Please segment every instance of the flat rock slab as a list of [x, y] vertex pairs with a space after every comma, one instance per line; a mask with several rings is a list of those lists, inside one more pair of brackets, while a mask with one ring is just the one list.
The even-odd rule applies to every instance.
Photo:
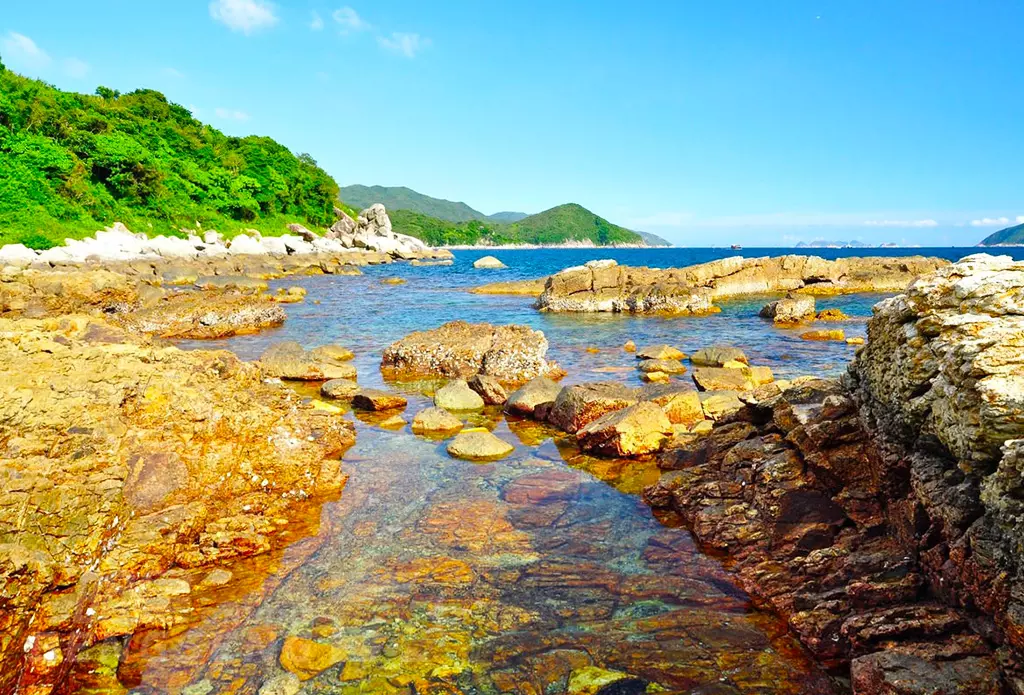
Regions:
[[679, 360], [686, 359], [686, 354], [680, 350], [666, 344], [650, 346], [636, 351], [636, 357], [639, 359], [652, 359], [659, 360], [664, 359]]
[[638, 363], [637, 368], [643, 372], [659, 372], [667, 374], [681, 374], [687, 371], [686, 366], [678, 359], [645, 359]]

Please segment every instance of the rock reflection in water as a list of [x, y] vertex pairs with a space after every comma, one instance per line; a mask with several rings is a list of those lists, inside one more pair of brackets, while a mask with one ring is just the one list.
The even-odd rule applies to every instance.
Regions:
[[[491, 415], [497, 434], [520, 444], [512, 458], [488, 465], [448, 459], [441, 443], [360, 424], [357, 445], [344, 459], [350, 479], [341, 500], [326, 506], [320, 534], [294, 544], [284, 554], [248, 560], [238, 566], [267, 562], [263, 569], [239, 572], [222, 589], [193, 595], [192, 622], [185, 627], [137, 635], [128, 642], [121, 669], [122, 680], [144, 692], [253, 693], [270, 680], [311, 693], [566, 693], [570, 675], [590, 665], [625, 672], [653, 685], [646, 692], [688, 692], [700, 686], [714, 686], [714, 693], [829, 693], [832, 685], [773, 620], [753, 610], [718, 562], [699, 553], [684, 530], [662, 527], [634, 493], [656, 474], [651, 463], [602, 460], [583, 456], [548, 428], [525, 422], [499, 422]], [[304, 680], [286, 680], [281, 653], [289, 636], [287, 664]]]

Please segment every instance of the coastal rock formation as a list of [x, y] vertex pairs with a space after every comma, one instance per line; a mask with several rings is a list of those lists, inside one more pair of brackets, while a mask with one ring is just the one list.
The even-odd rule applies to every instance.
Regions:
[[645, 401], [606, 414], [591, 422], [577, 432], [577, 439], [581, 448], [586, 451], [592, 451], [610, 456], [631, 457], [658, 452], [672, 433], [672, 425], [661, 407], [652, 402]]
[[529, 296], [537, 297], [541, 295], [544, 290], [547, 278], [537, 278], [528, 280], [495, 282], [473, 288], [470, 292], [476, 294]]
[[798, 291], [812, 295], [829, 295], [862, 292], [888, 292], [901, 290], [915, 277], [947, 264], [945, 260], [922, 257], [892, 258], [875, 257], [848, 258], [831, 261], [812, 256], [789, 255], [780, 257], [749, 258], [733, 257], [683, 268], [662, 270], [619, 266], [613, 261], [593, 261], [583, 266], [566, 269], [548, 278], [536, 305], [540, 310], [558, 312], [597, 312], [703, 314], [716, 311], [714, 301], [740, 296]]
[[472, 324], [462, 321], [453, 321], [431, 330], [415, 332], [391, 345], [383, 352], [382, 371], [398, 375], [436, 375], [467, 379], [477, 374], [491, 375], [505, 382], [520, 383], [541, 375], [559, 373], [558, 366], [545, 360], [548, 344], [542, 332], [520, 325], [496, 326], [489, 324]]
[[468, 380], [469, 387], [479, 394], [487, 405], [502, 405], [507, 401], [508, 396], [506, 391], [500, 380], [496, 377], [480, 374], [476, 374]]
[[285, 311], [268, 296], [232, 291], [212, 292], [177, 292], [166, 295], [135, 310], [111, 315], [111, 320], [127, 329], [166, 338], [193, 339], [216, 339], [242, 334], [254, 333], [264, 329], [281, 325], [286, 319]]
[[506, 265], [494, 256], [484, 256], [473, 262], [473, 267], [477, 269], [503, 269], [508, 267]]
[[[291, 518], [304, 499], [336, 494], [345, 481], [338, 458], [355, 441], [352, 424], [306, 405], [288, 387], [265, 383], [259, 368], [223, 351], [187, 351], [153, 344], [100, 320], [81, 315], [50, 319], [0, 319], [0, 443], [0, 486], [4, 497], [0, 517], [0, 692], [12, 692], [23, 659], [53, 666], [94, 641], [175, 623], [166, 595], [188, 591], [187, 581], [160, 577], [172, 567], [196, 567], [230, 557], [264, 552], [273, 546], [283, 527], [277, 522]], [[60, 669], [29, 670], [21, 687], [44, 686]], [[41, 599], [47, 608], [35, 611]]]
[[815, 319], [815, 300], [813, 296], [791, 292], [784, 298], [770, 302], [762, 308], [759, 315], [763, 318], [770, 319], [776, 324], [791, 325]]
[[[343, 213], [331, 228], [331, 237], [346, 248], [362, 248], [388, 254], [403, 259], [414, 259], [428, 254], [429, 249], [422, 241], [407, 235], [396, 233], [392, 230], [392, 225], [384, 206], [378, 203], [360, 212], [358, 218], [353, 227], [351, 219]], [[450, 252], [443, 252], [436, 257], [452, 258]]]
[[598, 418], [607, 413], [623, 409], [638, 402], [636, 390], [617, 382], [591, 382], [566, 387], [561, 390], [555, 400], [547, 419], [552, 424], [569, 433], [575, 433]]
[[644, 492], [649, 504], [678, 511], [701, 543], [727, 552], [743, 587], [786, 617], [792, 629], [820, 660], [849, 665], [855, 694], [939, 692], [992, 694], [1021, 691], [1024, 686], [1024, 580], [1020, 560], [1024, 546], [1024, 482], [1021, 443], [1024, 432], [1024, 265], [1007, 257], [973, 256], [916, 279], [902, 294], [879, 303], [868, 325], [869, 340], [842, 381], [802, 380], [770, 399], [747, 405], [720, 420], [706, 437], [665, 452], [659, 462], [666, 471], [660, 483]]
[[260, 368], [266, 376], [284, 379], [304, 381], [326, 381], [338, 379], [353, 380], [356, 376], [356, 369], [330, 349], [317, 348], [309, 352], [294, 340], [272, 344], [261, 356], [259, 362]]

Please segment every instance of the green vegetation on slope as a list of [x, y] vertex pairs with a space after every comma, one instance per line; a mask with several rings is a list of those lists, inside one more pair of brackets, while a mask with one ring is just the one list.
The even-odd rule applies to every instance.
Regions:
[[124, 95], [101, 86], [93, 96], [61, 91], [48, 84], [7, 71], [0, 62], [0, 244], [21, 242], [38, 249], [60, 244], [65, 237], [80, 238], [119, 220], [133, 230], [156, 234], [180, 234], [180, 228], [214, 228], [229, 236], [249, 226], [271, 234], [283, 233], [287, 222], [301, 221], [314, 226], [331, 225], [339, 186], [309, 155], [296, 155], [267, 137], [230, 137], [194, 119], [187, 109], [171, 103], [159, 92], [142, 89]]
[[463, 222], [450, 222], [419, 213], [400, 209], [389, 213], [395, 231], [417, 237], [431, 245], [443, 245], [560, 244], [571, 241], [592, 241], [595, 245], [634, 244], [642, 243], [641, 235], [613, 224], [576, 204], [565, 204], [509, 224], [475, 220]]
[[340, 199], [357, 209], [364, 209], [376, 203], [382, 203], [390, 214], [394, 211], [410, 211], [451, 222], [465, 222], [473, 220], [486, 220], [487, 216], [463, 203], [434, 198], [417, 192], [406, 187], [393, 187], [353, 185], [340, 188]]
[[991, 246], [1003, 244], [1007, 245], [1020, 244], [1024, 244], [1024, 224], [1013, 226], [994, 233], [981, 241], [979, 245], [986, 246]]

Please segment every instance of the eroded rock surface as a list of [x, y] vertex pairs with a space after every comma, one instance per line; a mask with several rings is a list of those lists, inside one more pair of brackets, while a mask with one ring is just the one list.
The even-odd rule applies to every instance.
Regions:
[[415, 332], [391, 345], [383, 353], [382, 368], [387, 374], [436, 375], [467, 379], [479, 373], [496, 377], [507, 382], [520, 383], [542, 375], [560, 373], [557, 365], [545, 360], [548, 344], [543, 332], [519, 325], [497, 326], [485, 323], [473, 324], [462, 321], [453, 321], [431, 330]]
[[788, 255], [779, 257], [748, 258], [733, 257], [678, 269], [657, 269], [619, 266], [613, 261], [593, 261], [583, 266], [566, 269], [548, 278], [536, 306], [543, 311], [564, 312], [599, 312], [701, 314], [717, 311], [714, 301], [739, 296], [790, 292], [794, 290], [813, 295], [829, 295], [862, 292], [888, 292], [902, 290], [914, 278], [947, 264], [945, 260], [922, 257], [890, 258], [877, 257], [848, 258], [831, 261], [813, 256]]
[[[161, 577], [173, 567], [191, 568], [232, 557], [267, 552], [302, 500], [336, 494], [346, 480], [338, 458], [354, 441], [354, 428], [342, 418], [313, 409], [285, 386], [265, 383], [259, 368], [223, 351], [188, 351], [152, 344], [105, 322], [84, 315], [49, 319], [0, 319], [0, 490], [0, 692], [45, 685], [57, 676], [64, 649], [77, 650], [95, 641], [173, 623], [170, 597], [189, 591], [188, 581]], [[47, 607], [28, 622], [43, 596]], [[74, 628], [75, 640], [63, 639]]]

